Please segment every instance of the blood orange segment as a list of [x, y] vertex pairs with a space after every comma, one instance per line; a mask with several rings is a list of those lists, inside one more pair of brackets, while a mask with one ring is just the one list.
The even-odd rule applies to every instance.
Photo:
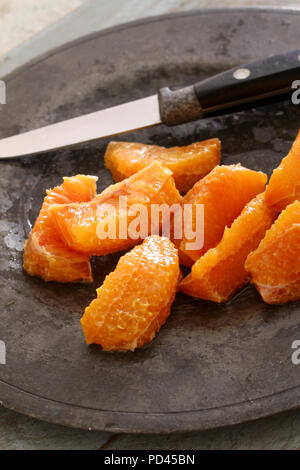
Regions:
[[81, 280], [92, 282], [92, 276], [89, 256], [77, 252], [68, 248], [63, 242], [56, 229], [56, 225], [50, 212], [50, 207], [54, 204], [68, 204], [74, 202], [86, 202], [92, 200], [96, 193], [96, 185], [97, 177], [80, 175], [69, 178], [64, 178], [63, 184], [51, 190], [48, 190], [41, 210], [31, 233], [25, 245], [23, 258], [24, 268], [29, 275], [42, 277], [45, 281], [71, 282]]
[[280, 212], [286, 208], [287, 206], [295, 201], [300, 199], [300, 130], [296, 139], [289, 153], [282, 161], [279, 167], [275, 169], [270, 179], [270, 181], [266, 190], [266, 202]]
[[[89, 203], [60, 206], [54, 206], [50, 209], [56, 221], [59, 232], [66, 244], [72, 249], [92, 255], [103, 255], [123, 250], [133, 246], [150, 234], [152, 222], [151, 213], [152, 204], [164, 204], [168, 206], [181, 203], [181, 197], [175, 186], [171, 171], [157, 163], [153, 163], [128, 179], [111, 186]], [[133, 222], [139, 218], [146, 222], [146, 232], [139, 236], [139, 226], [133, 235], [130, 230]], [[132, 211], [134, 207], [140, 209], [140, 213]], [[125, 203], [125, 196], [127, 207], [119, 205]], [[159, 229], [158, 225], [155, 229], [155, 234]]]
[[169, 239], [157, 236], [152, 236], [145, 239], [141, 245], [137, 246], [121, 258], [114, 272], [108, 275], [103, 284], [97, 291], [97, 298], [86, 309], [81, 321], [87, 344], [95, 343], [100, 344], [104, 350], [109, 351], [120, 350], [125, 351], [134, 350], [151, 341], [168, 318], [175, 295], [180, 273], [177, 250]]
[[226, 228], [222, 239], [216, 248], [211, 249], [193, 265], [191, 274], [184, 279], [180, 285], [180, 290], [192, 296], [216, 302], [226, 302], [236, 291], [247, 283], [249, 276], [244, 267], [245, 261], [249, 253], [257, 247], [264, 236], [267, 230], [272, 224], [275, 218], [276, 214], [265, 202], [263, 193], [247, 204], [241, 214], [234, 222], [230, 228]]
[[204, 244], [202, 248], [198, 250], [190, 250], [188, 244], [192, 242], [185, 237], [179, 242], [175, 241], [179, 250], [180, 260], [182, 264], [190, 266], [211, 248], [215, 247], [219, 242], [223, 235], [225, 227], [230, 227], [233, 222], [240, 214], [245, 205], [257, 195], [263, 192], [267, 179], [267, 175], [245, 168], [240, 165], [232, 165], [228, 166], [218, 166], [208, 175], [197, 183], [193, 187], [182, 200], [182, 206], [189, 204], [193, 204], [193, 230], [196, 231], [196, 204], [204, 205]]
[[256, 287], [265, 302], [271, 304], [279, 304], [300, 299], [300, 202], [297, 201], [288, 206], [286, 210], [282, 212], [277, 220], [268, 232], [256, 250], [248, 256], [245, 266], [247, 271], [251, 274], [251, 281]]
[[108, 145], [105, 156], [105, 161], [107, 168], [111, 171], [114, 181], [120, 181], [131, 176], [147, 166], [154, 161], [158, 161], [172, 171], [177, 189], [182, 193], [186, 192], [200, 179], [209, 173], [214, 167], [220, 163], [221, 151], [221, 144], [219, 139], [211, 139], [205, 141], [199, 142], [183, 147], [177, 147], [167, 148], [155, 145], [150, 145], [132, 142], [112, 142]]

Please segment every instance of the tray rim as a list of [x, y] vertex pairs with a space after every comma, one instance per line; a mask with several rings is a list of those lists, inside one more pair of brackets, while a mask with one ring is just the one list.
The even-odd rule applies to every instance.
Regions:
[[[160, 413], [128, 412], [95, 409], [49, 399], [32, 393], [0, 380], [0, 406], [36, 419], [53, 424], [61, 425], [71, 428], [93, 431], [102, 431], [114, 433], [155, 434], [186, 432], [201, 430], [206, 430], [248, 422], [287, 411], [291, 411], [300, 407], [300, 385], [268, 396], [255, 399], [250, 402], [245, 401], [220, 407], [197, 410]], [[9, 82], [24, 71], [39, 63], [43, 62], [52, 56], [95, 38], [102, 37], [116, 32], [150, 23], [164, 21], [168, 19], [201, 15], [243, 13], [247, 13], [296, 14], [300, 15], [300, 8], [292, 7], [256, 6], [252, 7], [239, 7], [196, 9], [186, 12], [180, 12], [153, 16], [120, 24], [94, 32], [55, 48], [17, 68], [2, 78], [5, 82]], [[83, 423], [82, 418], [83, 413], [85, 421], [90, 421], [90, 427]], [[118, 424], [114, 423], [113, 415], [118, 416]], [[69, 412], [72, 412], [72, 423], [68, 420]], [[130, 419], [135, 416], [134, 422]], [[218, 416], [212, 416], [215, 412]]]
[[[89, 408], [53, 400], [31, 393], [0, 380], [0, 406], [36, 419], [53, 424], [65, 426], [70, 428], [94, 431], [101, 431], [113, 433], [148, 434], [174, 434], [180, 432], [204, 431], [253, 421], [284, 412], [296, 410], [300, 407], [300, 397], [299, 392], [300, 386], [255, 399], [250, 402], [244, 401], [239, 403], [226, 405], [221, 407], [209, 408], [205, 410], [197, 410], [161, 413], [125, 412]], [[81, 418], [84, 413], [84, 421], [89, 420], [90, 426], [84, 425]], [[114, 423], [113, 415], [118, 417], [118, 424]], [[68, 420], [69, 412], [72, 413], [72, 423]], [[18, 406], [14, 405], [20, 399], [22, 404]], [[131, 420], [134, 415], [134, 422]], [[59, 414], [63, 411], [63, 415]], [[157, 428], [159, 423], [159, 431]]]
[[251, 13], [292, 14], [300, 14], [300, 8], [295, 7], [254, 6], [249, 6], [247, 7], [228, 7], [195, 9], [184, 12], [176, 12], [167, 14], [155, 15], [123, 23], [96, 31], [66, 43], [47, 52], [29, 61], [25, 64], [15, 69], [10, 73], [0, 77], [4, 81], [8, 82], [23, 71], [41, 62], [58, 53], [72, 48], [87, 41], [126, 29], [154, 22], [158, 22], [178, 17], [187, 17], [197, 15], [216, 14], [220, 13], [224, 14], [241, 13]]

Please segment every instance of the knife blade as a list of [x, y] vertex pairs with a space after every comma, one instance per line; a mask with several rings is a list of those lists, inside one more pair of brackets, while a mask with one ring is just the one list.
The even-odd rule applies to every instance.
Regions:
[[108, 137], [122, 133], [155, 125], [161, 123], [159, 108], [159, 104], [157, 94], [149, 97], [85, 115], [15, 136], [0, 140], [0, 158], [13, 158], [31, 154], [37, 154], [82, 143], [96, 140], [102, 137]]
[[234, 68], [191, 86], [172, 91], [168, 88], [161, 89], [158, 94], [107, 109], [98, 111], [28, 132], [0, 140], [0, 159], [7, 159], [20, 157], [26, 155], [40, 154], [45, 152], [113, 136], [127, 132], [157, 125], [163, 123], [169, 126], [173, 126], [200, 119], [209, 114], [215, 114], [225, 109], [234, 108], [242, 104], [261, 100], [271, 96], [278, 95], [291, 91], [293, 82], [300, 78], [300, 50], [295, 50], [274, 56], [242, 66]]

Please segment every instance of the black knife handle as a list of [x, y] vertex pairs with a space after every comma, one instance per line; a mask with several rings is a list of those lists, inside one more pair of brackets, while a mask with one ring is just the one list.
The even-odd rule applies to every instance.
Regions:
[[272, 56], [266, 59], [254, 62], [248, 65], [237, 67], [191, 86], [178, 90], [172, 91], [168, 88], [161, 89], [159, 93], [161, 117], [165, 124], [171, 126], [199, 119], [209, 113], [213, 113], [242, 104], [257, 101], [275, 95], [286, 93], [290, 91], [294, 80], [300, 79], [300, 49], [277, 55]]

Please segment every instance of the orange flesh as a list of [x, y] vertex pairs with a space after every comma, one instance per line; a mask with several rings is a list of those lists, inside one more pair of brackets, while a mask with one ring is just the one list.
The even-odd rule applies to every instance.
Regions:
[[120, 259], [115, 271], [108, 275], [103, 284], [97, 291], [97, 298], [86, 309], [81, 321], [87, 344], [95, 343], [100, 344], [104, 350], [109, 351], [119, 350], [123, 351], [134, 350], [151, 341], [165, 322], [170, 313], [170, 309], [175, 296], [180, 273], [177, 250], [169, 239], [157, 236], [151, 236]]
[[279, 167], [275, 169], [272, 175], [266, 191], [266, 202], [273, 207], [279, 212], [285, 209], [290, 204], [296, 200], [300, 199], [300, 130], [296, 139], [288, 155], [282, 161]]
[[184, 279], [180, 285], [180, 290], [192, 296], [216, 302], [225, 302], [239, 289], [247, 283], [249, 276], [244, 267], [245, 261], [249, 253], [257, 247], [264, 236], [266, 231], [272, 224], [275, 218], [276, 213], [265, 204], [263, 193], [250, 202], [244, 209], [242, 213], [235, 221], [230, 228], [226, 228], [223, 238], [216, 248], [211, 249], [193, 265], [191, 274]]
[[245, 266], [247, 270], [251, 275], [251, 279], [260, 293], [264, 301], [270, 304], [277, 304], [300, 299], [300, 202], [297, 201], [290, 205], [282, 213], [263, 239], [256, 251], [255, 251], [248, 256]]
[[64, 244], [57, 231], [56, 226], [50, 211], [50, 207], [54, 204], [68, 204], [74, 202], [86, 202], [92, 200], [96, 193], [96, 184], [97, 178], [93, 176], [78, 175], [70, 178], [64, 178], [63, 184], [51, 190], [48, 190], [41, 210], [29, 237], [25, 245], [23, 258], [24, 268], [29, 275], [42, 277], [46, 281], [71, 282], [82, 280], [89, 282], [93, 281], [91, 270], [89, 256], [82, 254], [70, 249]]
[[[128, 179], [111, 186], [89, 203], [77, 204], [62, 206], [53, 206], [51, 210], [61, 237], [70, 248], [91, 255], [103, 255], [127, 249], [138, 243], [150, 233], [151, 223], [151, 204], [165, 204], [169, 206], [175, 203], [180, 204], [181, 197], [175, 186], [171, 171], [157, 163], [153, 163]], [[143, 237], [137, 238], [131, 237], [129, 231], [130, 223], [140, 215], [138, 213], [130, 214], [130, 208], [139, 203], [145, 209], [148, 220], [148, 231]], [[104, 228], [103, 232], [107, 230], [108, 222], [116, 220], [116, 232], [111, 234], [112, 238], [99, 237], [99, 226]], [[120, 196], [127, 196], [127, 212], [119, 209]], [[101, 216], [99, 210], [109, 207], [107, 213]], [[120, 235], [120, 228], [125, 227], [125, 234]], [[159, 227], [155, 228], [155, 233], [159, 232]]]
[[105, 161], [107, 168], [111, 171], [114, 181], [120, 181], [133, 175], [154, 161], [158, 161], [172, 171], [176, 186], [180, 193], [185, 193], [200, 179], [209, 173], [214, 167], [220, 163], [221, 151], [221, 144], [219, 139], [211, 139], [205, 141], [199, 142], [183, 147], [178, 147], [166, 148], [161, 146], [130, 142], [112, 142], [108, 145], [105, 156]]
[[191, 242], [183, 238], [181, 242], [174, 241], [179, 250], [180, 262], [185, 265], [190, 266], [211, 248], [215, 247], [220, 241], [223, 235], [225, 227], [230, 227], [233, 222], [240, 214], [245, 205], [257, 195], [263, 192], [268, 177], [263, 173], [250, 170], [245, 168], [240, 165], [232, 165], [230, 166], [218, 166], [208, 175], [196, 184], [187, 194], [182, 201], [182, 205], [187, 204], [193, 204], [193, 230], [196, 230], [195, 214], [196, 216], [196, 204], [204, 204], [204, 244], [202, 249], [198, 250], [189, 250], [187, 244]]

